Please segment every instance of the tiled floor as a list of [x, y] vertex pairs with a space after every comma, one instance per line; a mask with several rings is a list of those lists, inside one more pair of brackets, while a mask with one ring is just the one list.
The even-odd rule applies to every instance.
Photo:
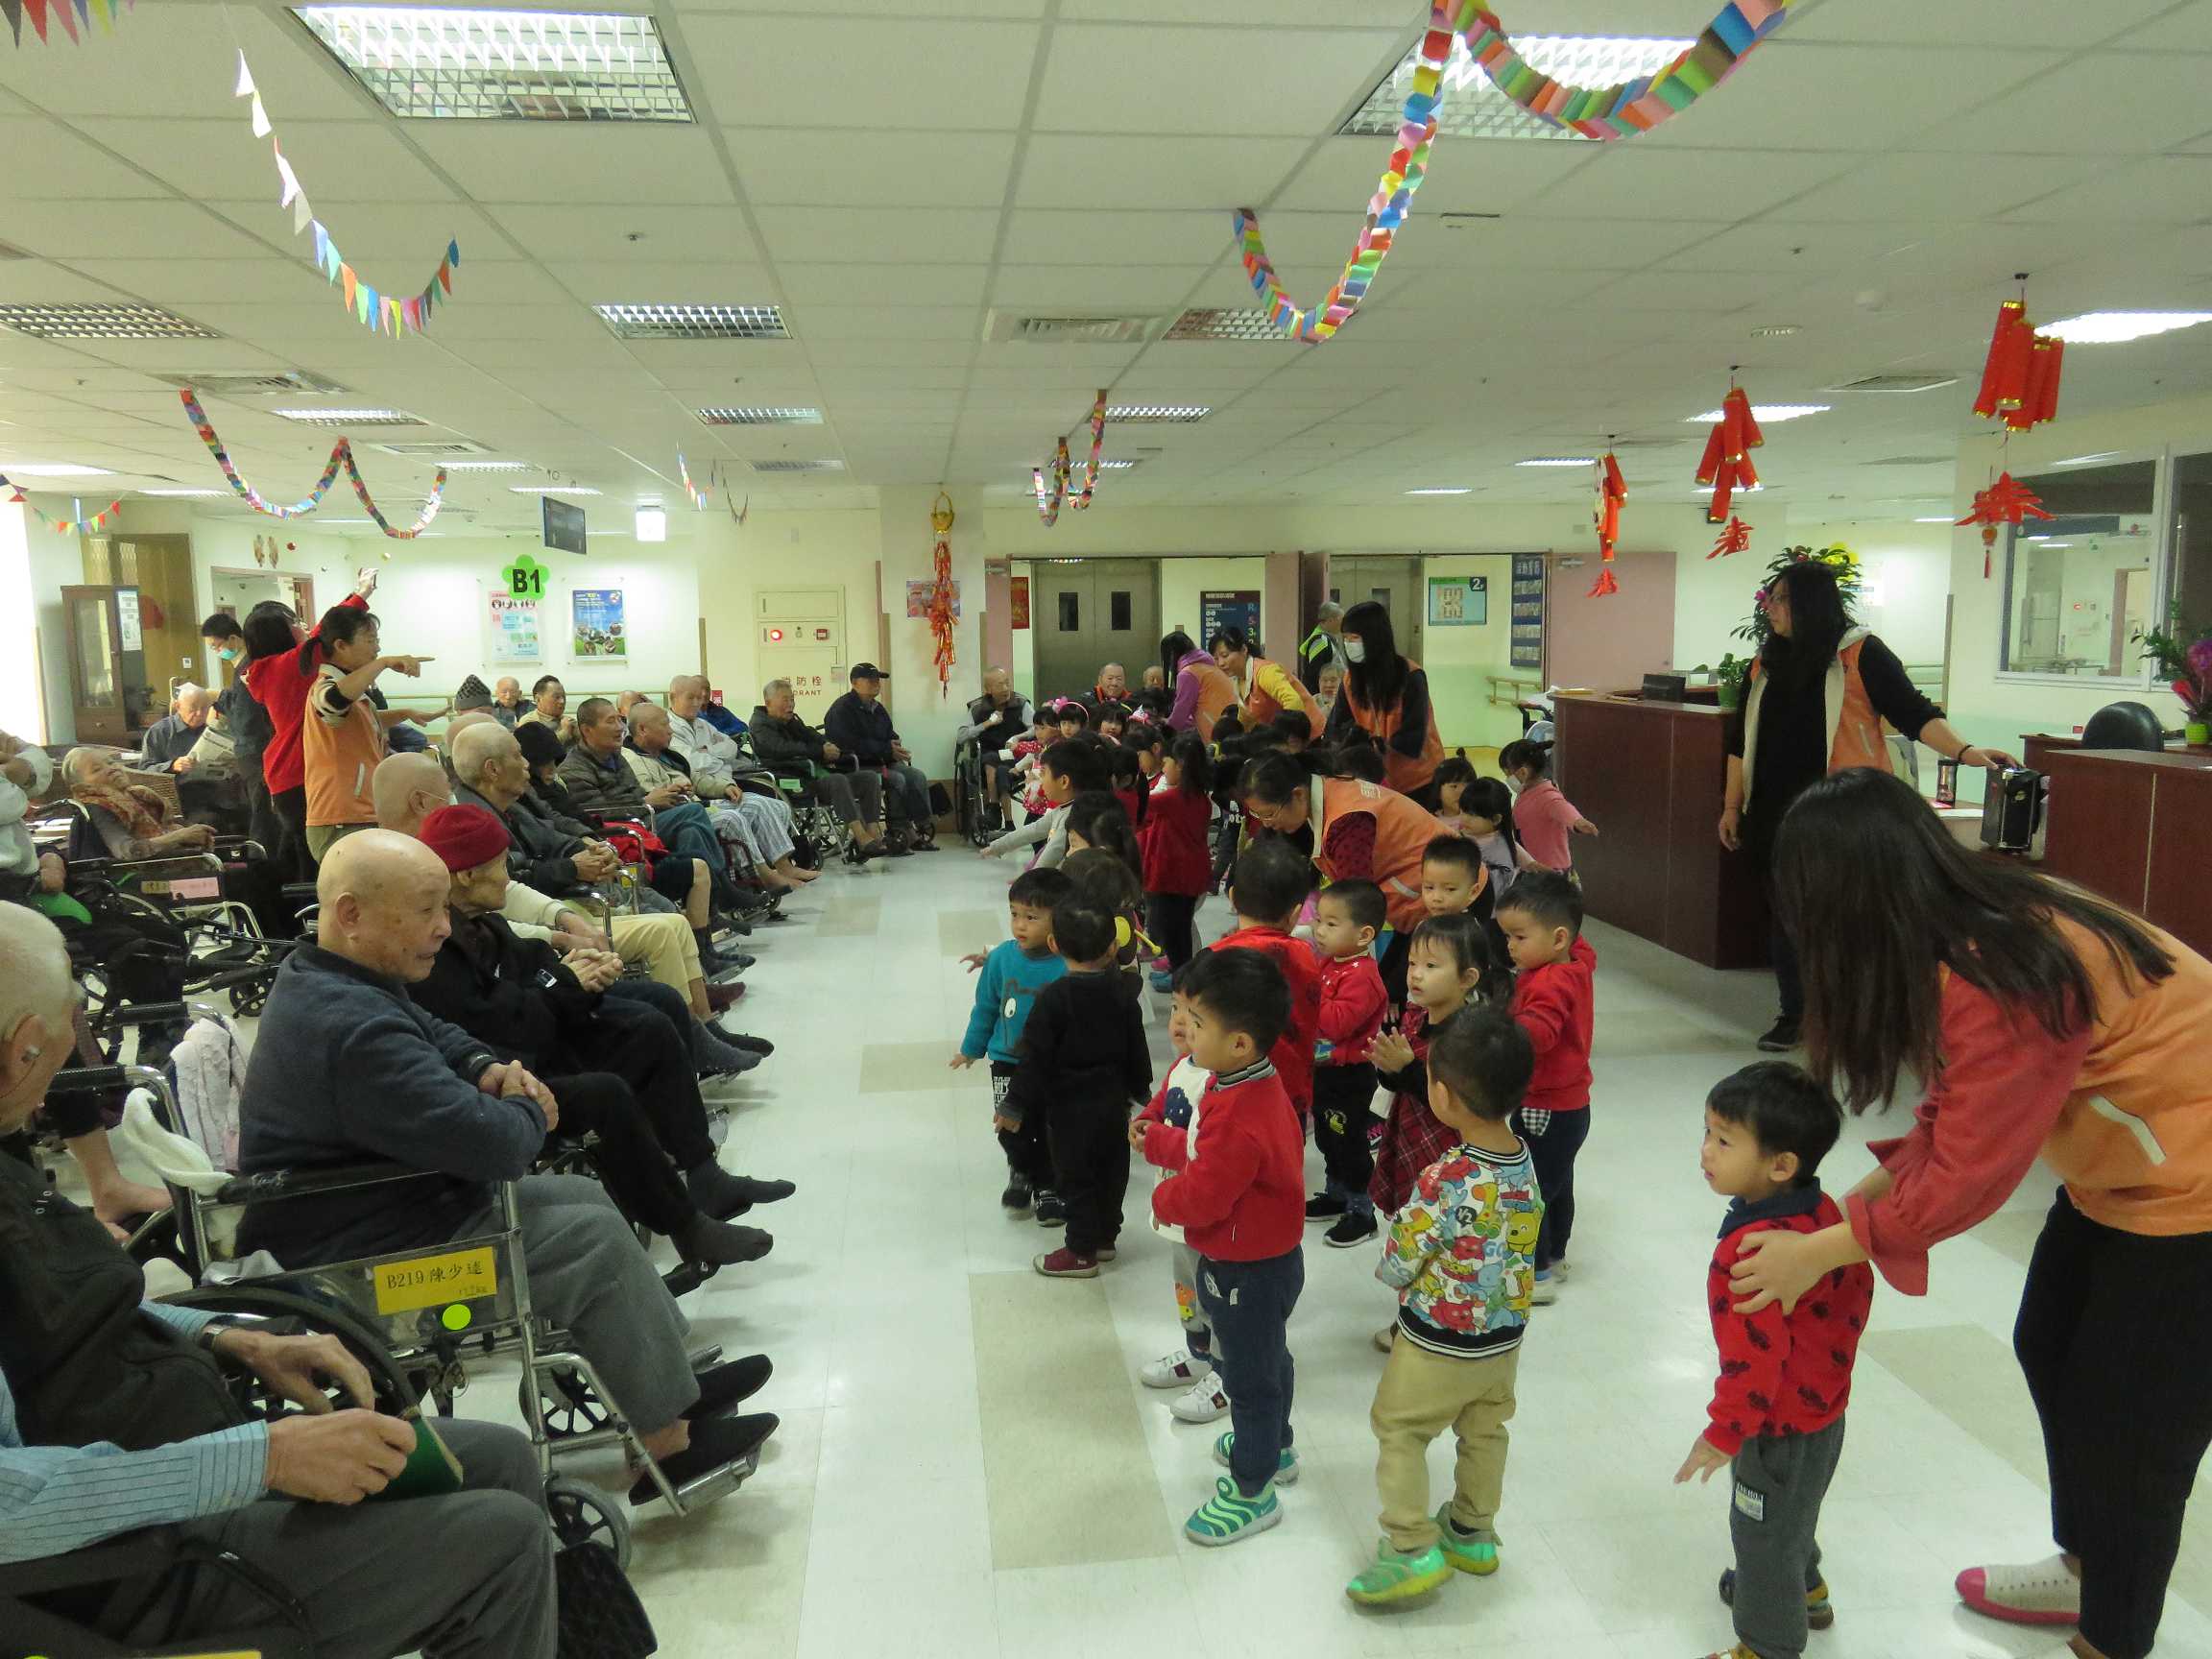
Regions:
[[[1525, 1353], [1496, 1578], [1456, 1580], [1423, 1606], [1377, 1617], [1351, 1608], [1339, 1590], [1376, 1537], [1368, 1408], [1382, 1361], [1367, 1340], [1390, 1308], [1368, 1249], [1330, 1251], [1310, 1235], [1307, 1291], [1292, 1325], [1305, 1471], [1277, 1530], [1228, 1551], [1200, 1551], [1180, 1539], [1180, 1520], [1212, 1486], [1211, 1430], [1177, 1424], [1135, 1371], [1177, 1340], [1165, 1243], [1140, 1227], [1098, 1282], [1046, 1282], [1028, 1268], [1051, 1236], [1003, 1214], [983, 1073], [947, 1070], [972, 998], [957, 954], [1000, 937], [1007, 868], [953, 851], [827, 877], [783, 926], [758, 929], [745, 1022], [780, 1046], [733, 1118], [725, 1162], [799, 1182], [799, 1196], [760, 1216], [778, 1235], [773, 1256], [721, 1275], [690, 1301], [699, 1337], [774, 1356], [777, 1374], [759, 1402], [784, 1424], [747, 1488], [690, 1519], [641, 1522], [634, 1571], [670, 1655], [789, 1659], [1113, 1659], [1139, 1654], [1494, 1656], [1502, 1644], [1575, 1659], [1686, 1659], [1725, 1644], [1730, 1626], [1713, 1587], [1727, 1559], [1724, 1490], [1669, 1483], [1699, 1427], [1715, 1363], [1701, 1288], [1719, 1207], [1695, 1171], [1702, 1092], [1750, 1054], [1771, 990], [1763, 975], [1711, 974], [1599, 926], [1596, 1127], [1579, 1167], [1575, 1276], [1557, 1307], [1539, 1312]], [[2007, 1344], [2028, 1243], [2052, 1184], [2041, 1175], [1975, 1236], [1942, 1247], [1927, 1299], [1879, 1291], [1823, 1537], [1839, 1618], [1809, 1649], [1820, 1659], [2042, 1655], [2053, 1642], [1964, 1614], [1949, 1587], [1960, 1567], [2048, 1551], [2034, 1425]], [[2200, 1523], [2184, 1548], [2159, 1653], [2212, 1656], [2212, 1523]], [[1838, 1189], [1864, 1172], [1863, 1138], [1895, 1131], [1896, 1117], [1855, 1124], [1825, 1173]], [[511, 1413], [512, 1385], [486, 1377], [463, 1407]], [[1442, 1441], [1431, 1462], [1440, 1494], [1450, 1462]], [[1215, 900], [1200, 915], [1209, 934], [1226, 926]]]

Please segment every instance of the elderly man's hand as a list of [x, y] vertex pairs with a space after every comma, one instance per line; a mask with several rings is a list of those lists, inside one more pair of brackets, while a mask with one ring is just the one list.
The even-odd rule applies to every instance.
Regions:
[[586, 991], [595, 993], [603, 992], [620, 977], [622, 966], [619, 956], [593, 949], [570, 951], [564, 959]]
[[172, 773], [183, 775], [192, 771], [196, 764], [194, 757], [188, 753], [176, 758], [171, 764]]
[[589, 881], [598, 881], [612, 878], [620, 867], [619, 857], [612, 847], [604, 843], [586, 843], [585, 849], [573, 857], [579, 876]]
[[645, 797], [646, 805], [657, 810], [670, 806], [683, 799], [683, 792], [673, 783], [668, 783], [649, 792]]
[[895, 741], [889, 746], [894, 758], [901, 762], [910, 762], [912, 758], [911, 753], [903, 743]]
[[59, 893], [64, 890], [66, 876], [66, 863], [58, 854], [46, 853], [39, 855], [37, 870], [37, 883], [40, 890], [47, 893]]
[[215, 1352], [244, 1365], [278, 1395], [311, 1413], [327, 1413], [333, 1409], [320, 1379], [326, 1378], [338, 1384], [358, 1407], [374, 1409], [374, 1386], [368, 1371], [334, 1334], [276, 1335], [248, 1325], [222, 1331], [212, 1339]]
[[822, 747], [822, 755], [825, 762], [834, 762], [842, 758], [843, 753], [836, 744], [826, 740]]
[[270, 1425], [265, 1482], [270, 1491], [319, 1503], [351, 1504], [383, 1490], [403, 1469], [415, 1445], [416, 1430], [403, 1420], [362, 1408], [314, 1415], [283, 1417]]
[[559, 936], [576, 941], [575, 949], [605, 950], [613, 949], [608, 933], [584, 913], [570, 909], [563, 909], [558, 913], [553, 930]]
[[501, 1062], [489, 1067], [479, 1075], [478, 1086], [482, 1092], [503, 1098], [526, 1098], [539, 1106], [548, 1134], [556, 1131], [559, 1121], [558, 1104], [551, 1091], [539, 1079], [517, 1062]]

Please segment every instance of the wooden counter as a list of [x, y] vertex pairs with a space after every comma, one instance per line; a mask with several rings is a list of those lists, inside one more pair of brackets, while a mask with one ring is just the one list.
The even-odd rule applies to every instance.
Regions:
[[2203, 866], [2212, 842], [2212, 755], [2202, 751], [2096, 751], [2055, 745], [2044, 748], [2040, 768], [2050, 777], [2044, 851], [2040, 868], [2111, 899], [2150, 920], [2200, 952], [2212, 953], [2212, 884]]
[[1714, 707], [1590, 694], [1557, 696], [1554, 774], [1565, 795], [1600, 829], [1599, 836], [1575, 836], [1573, 847], [1589, 914], [1706, 965], [1722, 969], [1765, 966], [1768, 959], [1768, 905], [1763, 875], [1746, 854], [1726, 852], [1717, 837], [1724, 792], [1727, 713]]
[[[2021, 758], [2025, 766], [2032, 770], [2048, 773], [2050, 769], [2048, 762], [2054, 754], [2081, 752], [2082, 746], [2080, 734], [2022, 733]], [[2212, 748], [2192, 748], [2177, 740], [2167, 744], [2164, 752], [2169, 755], [2195, 756], [2212, 759]]]

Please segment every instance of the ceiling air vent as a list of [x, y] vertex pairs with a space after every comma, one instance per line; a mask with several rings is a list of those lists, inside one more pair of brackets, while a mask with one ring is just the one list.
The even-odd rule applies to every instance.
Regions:
[[1195, 308], [1183, 312], [1162, 337], [1167, 341], [1286, 342], [1293, 338], [1273, 323], [1271, 313], [1265, 310]]
[[993, 342], [1014, 341], [1040, 344], [1087, 344], [1117, 345], [1142, 342], [1158, 324], [1158, 317], [1140, 315], [1053, 314], [1026, 314], [993, 309], [987, 316], [984, 339]]
[[1959, 376], [1938, 373], [1897, 373], [1873, 375], [1823, 389], [1831, 392], [1880, 394], [1911, 394], [1956, 384]]
[[775, 460], [754, 461], [749, 464], [752, 471], [758, 473], [803, 473], [843, 470], [843, 462], [833, 459], [808, 459], [805, 460]]
[[493, 453], [489, 447], [469, 440], [455, 438], [450, 440], [380, 444], [373, 446], [385, 452], [399, 457], [439, 459], [487, 455]]
[[177, 388], [193, 390], [201, 396], [231, 398], [283, 397], [305, 395], [325, 396], [346, 394], [347, 388], [324, 376], [307, 372], [296, 371], [276, 374], [255, 373], [212, 373], [194, 376], [160, 375], [155, 377]]
[[141, 304], [59, 303], [55, 304], [0, 304], [0, 325], [33, 337], [62, 340], [222, 338], [220, 334], [155, 306]]

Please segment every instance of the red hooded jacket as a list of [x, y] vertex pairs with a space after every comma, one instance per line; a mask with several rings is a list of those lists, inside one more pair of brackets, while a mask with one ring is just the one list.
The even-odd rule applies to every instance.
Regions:
[[1147, 1162], [1175, 1173], [1153, 1190], [1153, 1213], [1160, 1221], [1184, 1228], [1186, 1241], [1202, 1256], [1223, 1261], [1262, 1261], [1298, 1249], [1305, 1230], [1304, 1143], [1300, 1124], [1273, 1065], [1264, 1064], [1212, 1080], [1198, 1106], [1204, 1126], [1196, 1158], [1190, 1157], [1188, 1131], [1157, 1120], [1146, 1129], [1142, 1152]]
[[1217, 940], [1213, 949], [1251, 949], [1270, 954], [1284, 974], [1291, 996], [1291, 1023], [1274, 1045], [1269, 1054], [1302, 1123], [1311, 1118], [1312, 1078], [1320, 1011], [1321, 983], [1319, 963], [1310, 946], [1277, 927], [1246, 925]]
[[1556, 1111], [1583, 1110], [1589, 1107], [1592, 1079], [1590, 1061], [1593, 1029], [1595, 952], [1586, 940], [1577, 938], [1566, 962], [1523, 971], [1517, 977], [1510, 1011], [1528, 1036], [1535, 1053], [1534, 1070], [1524, 1101], [1524, 1109]]

